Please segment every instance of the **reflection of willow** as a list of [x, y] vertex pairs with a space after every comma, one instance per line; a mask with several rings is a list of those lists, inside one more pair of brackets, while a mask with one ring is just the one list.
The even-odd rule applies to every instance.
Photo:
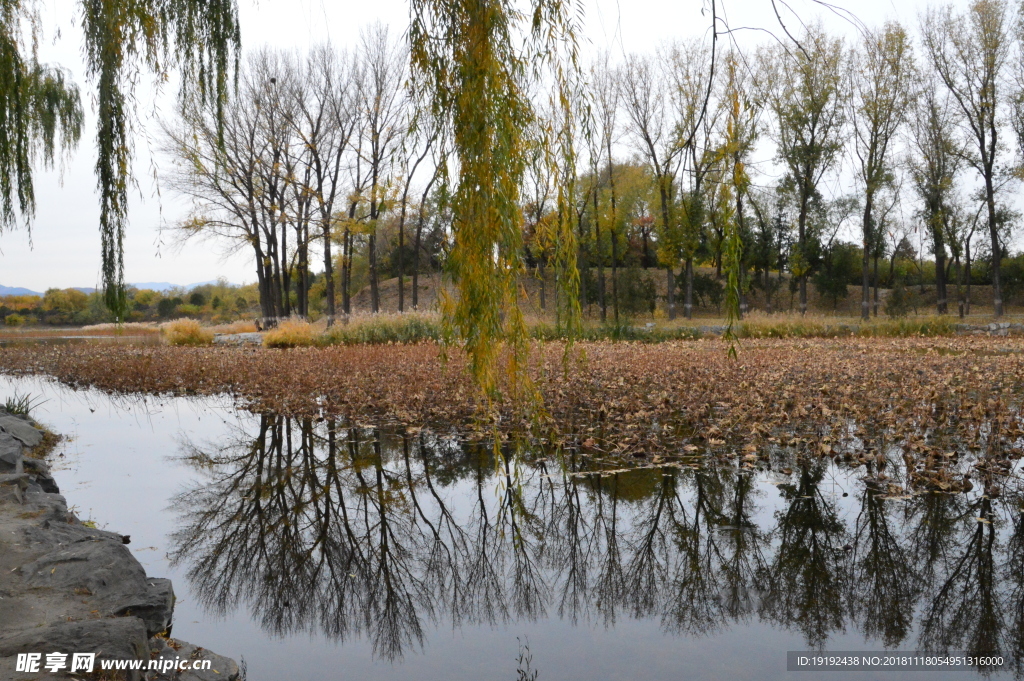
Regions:
[[844, 590], [846, 578], [842, 545], [846, 536], [846, 530], [837, 513], [835, 503], [824, 496], [819, 487], [826, 470], [825, 462], [801, 465], [796, 485], [783, 485], [778, 488], [788, 502], [786, 509], [777, 512], [778, 524], [774, 531], [779, 541], [779, 546], [764, 576], [766, 591], [759, 610], [762, 617], [801, 632], [811, 647], [822, 647], [833, 632], [842, 630], [844, 626]]

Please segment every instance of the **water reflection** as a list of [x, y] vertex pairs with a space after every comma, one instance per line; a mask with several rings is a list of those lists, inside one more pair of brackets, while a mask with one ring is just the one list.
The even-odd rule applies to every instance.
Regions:
[[577, 455], [495, 458], [487, 447], [468, 446], [420, 432], [396, 433], [263, 414], [235, 432], [230, 443], [184, 443], [184, 457], [200, 474], [198, 482], [174, 500], [180, 528], [173, 536], [173, 561], [186, 567], [193, 591], [211, 612], [227, 613], [243, 606], [271, 634], [319, 633], [338, 641], [367, 637], [378, 657], [393, 660], [422, 645], [430, 625], [496, 624], [550, 617], [614, 625], [622, 617], [657, 619], [668, 634], [701, 638], [740, 623], [798, 631], [809, 647], [821, 648], [843, 631], [859, 632], [869, 644], [887, 649], [1000, 653], [1013, 659], [1019, 672], [1024, 654], [1024, 520], [1021, 497], [1010, 472], [991, 465], [971, 493], [894, 495], [909, 476], [896, 464], [867, 466], [868, 475], [819, 459], [805, 461], [776, 451], [773, 473], [754, 473], [740, 466], [675, 465], [613, 472]]

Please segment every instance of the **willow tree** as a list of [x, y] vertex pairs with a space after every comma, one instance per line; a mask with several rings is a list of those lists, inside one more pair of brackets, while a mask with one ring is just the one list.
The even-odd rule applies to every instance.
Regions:
[[[87, 76], [96, 83], [97, 157], [95, 168], [100, 199], [100, 224], [103, 280], [106, 305], [120, 318], [127, 306], [123, 272], [123, 245], [128, 209], [128, 192], [132, 182], [132, 133], [134, 126], [134, 88], [145, 71], [162, 81], [173, 67], [181, 70], [181, 97], [196, 99], [222, 113], [240, 44], [235, 0], [83, 0], [79, 3]], [[71, 151], [79, 141], [83, 120], [78, 89], [57, 69], [39, 64], [36, 51], [42, 28], [34, 0], [5, 0], [0, 3], [0, 181], [0, 228], [15, 225], [18, 211], [28, 224], [35, 209], [31, 167], [36, 160], [51, 165], [58, 151]]]
[[[518, 301], [517, 282], [524, 269], [520, 191], [527, 163], [529, 132], [534, 114], [528, 92], [530, 80], [552, 65], [563, 95], [558, 98], [568, 108], [564, 87], [576, 69], [575, 27], [569, 18], [567, 0], [534, 0], [530, 17], [520, 12], [511, 0], [413, 0], [409, 34], [414, 79], [430, 92], [432, 113], [449, 126], [452, 155], [457, 165], [451, 197], [454, 243], [447, 262], [456, 292], [441, 301], [450, 336], [459, 336], [469, 356], [471, 369], [476, 382], [488, 395], [496, 392], [503, 347], [508, 348], [506, 370], [513, 396], [522, 393], [527, 347], [527, 329]], [[559, 239], [575, 240], [567, 210], [563, 221], [571, 229], [559, 231]], [[574, 259], [575, 242], [559, 249]]]

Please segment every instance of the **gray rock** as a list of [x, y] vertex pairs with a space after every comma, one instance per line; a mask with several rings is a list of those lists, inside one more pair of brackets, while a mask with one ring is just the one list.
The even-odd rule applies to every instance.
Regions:
[[0, 429], [22, 442], [26, 446], [31, 447], [35, 447], [42, 441], [43, 437], [42, 431], [34, 427], [27, 422], [14, 416], [6, 415], [0, 416]]
[[42, 460], [29, 457], [24, 457], [23, 462], [24, 470], [31, 474], [36, 474], [49, 475], [51, 470], [49, 464]]
[[163, 578], [149, 578], [148, 583], [148, 590], [135, 594], [135, 598], [114, 610], [112, 614], [119, 616], [133, 616], [141, 618], [146, 623], [147, 631], [150, 636], [169, 633], [171, 629], [175, 597], [171, 581]]
[[27, 474], [23, 473], [0, 474], [0, 502], [9, 498], [20, 504], [24, 504], [24, 494], [28, 487], [30, 478]]
[[214, 345], [262, 345], [262, 334], [255, 332], [231, 334], [215, 334], [214, 341]]
[[76, 522], [70, 523], [65, 520], [45, 520], [41, 526], [32, 526], [24, 530], [23, 535], [25, 544], [40, 545], [55, 548], [72, 544], [78, 542], [102, 539], [118, 543], [123, 543], [121, 535], [115, 533], [89, 527]]
[[25, 473], [21, 473], [19, 474], [6, 474], [0, 475], [0, 486], [5, 485], [16, 485], [20, 487], [27, 487], [29, 480], [29, 475]]
[[24, 502], [27, 510], [34, 510], [45, 511], [41, 516], [42, 520], [52, 520], [64, 523], [70, 521], [66, 499], [59, 494], [47, 493], [42, 491], [37, 484], [37, 491], [27, 491]]
[[60, 490], [53, 477], [48, 474], [38, 474], [33, 477], [43, 493], [55, 494], [59, 494]]
[[[44, 653], [58, 652], [70, 655], [74, 653], [95, 653], [98, 660], [150, 659], [145, 626], [141, 619], [132, 617], [71, 622], [62, 622], [11, 633], [0, 636], [0, 657], [13, 657], [20, 653]], [[136, 681], [143, 676], [137, 671], [128, 673], [127, 679]]]
[[86, 589], [115, 615], [133, 615], [144, 619], [150, 636], [163, 632], [170, 628], [174, 601], [173, 591], [168, 580], [147, 578], [144, 569], [120, 540], [88, 538], [45, 554], [36, 560], [22, 566], [21, 571], [28, 586], [67, 590]]
[[201, 661], [210, 661], [210, 670], [202, 670], [168, 671], [166, 674], [151, 672], [146, 676], [147, 681], [238, 681], [240, 674], [239, 668], [233, 660], [223, 657], [205, 649], [183, 641], [169, 640], [172, 645], [168, 645], [161, 639], [153, 639], [155, 655], [152, 659], [173, 661], [180, 660]]
[[22, 453], [23, 447], [22, 443], [10, 435], [5, 432], [0, 432], [0, 472], [13, 471], [17, 469], [23, 457]]

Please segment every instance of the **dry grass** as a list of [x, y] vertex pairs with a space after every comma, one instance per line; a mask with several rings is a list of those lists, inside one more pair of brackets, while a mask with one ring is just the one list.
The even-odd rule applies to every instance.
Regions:
[[199, 321], [190, 319], [179, 319], [164, 324], [161, 329], [165, 338], [170, 345], [181, 346], [203, 346], [212, 344], [214, 337], [213, 331], [203, 327]]
[[946, 336], [955, 334], [958, 320], [948, 316], [925, 316], [896, 319], [876, 318], [864, 322], [858, 318], [839, 318], [816, 315], [782, 314], [767, 314], [754, 312], [737, 325], [738, 336], [745, 338], [830, 338], [848, 336], [877, 337]]
[[280, 322], [278, 326], [265, 333], [263, 337], [264, 346], [271, 348], [282, 348], [305, 347], [319, 344], [323, 327], [298, 319], [287, 319]]
[[105, 337], [140, 336], [154, 336], [161, 332], [160, 325], [154, 322], [120, 324], [108, 323], [92, 325], [81, 327], [41, 327], [37, 326], [14, 328], [0, 326], [0, 338], [24, 339], [75, 336]]
[[322, 342], [327, 345], [338, 344], [342, 345], [392, 343], [410, 343], [439, 340], [442, 336], [440, 314], [425, 312], [408, 312], [387, 314], [360, 314], [350, 316], [347, 323], [338, 323], [326, 332]]

